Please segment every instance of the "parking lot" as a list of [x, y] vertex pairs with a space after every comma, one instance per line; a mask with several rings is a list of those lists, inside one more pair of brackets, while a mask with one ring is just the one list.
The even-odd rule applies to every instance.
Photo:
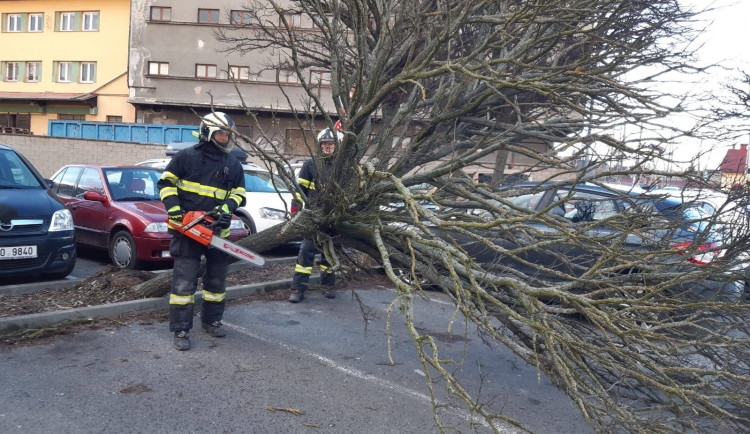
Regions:
[[[2, 351], [3, 369], [0, 373], [0, 431], [31, 433], [62, 432], [283, 432], [378, 433], [436, 433], [423, 365], [415, 357], [414, 345], [403, 324], [402, 317], [394, 310], [390, 330], [393, 364], [389, 364], [385, 312], [396, 296], [392, 289], [381, 287], [355, 288], [369, 317], [365, 321], [362, 308], [346, 289], [331, 301], [314, 292], [300, 304], [269, 300], [229, 306], [224, 319], [230, 335], [218, 340], [194, 330], [193, 348], [187, 352], [174, 351], [166, 323], [141, 322], [56, 338], [51, 344]], [[505, 349], [489, 347], [472, 329], [456, 323], [451, 334], [446, 329], [455, 308], [440, 294], [430, 293], [430, 300], [414, 300], [419, 330], [436, 338], [447, 369], [463, 381], [469, 393], [496, 412], [519, 420], [534, 432], [592, 432], [569, 400], [543, 377], [537, 382], [537, 371]], [[446, 394], [441, 380], [433, 384], [441, 422], [464, 432], [491, 432], [490, 428], [473, 417], [459, 400]], [[499, 432], [521, 432], [507, 424], [497, 421]]]

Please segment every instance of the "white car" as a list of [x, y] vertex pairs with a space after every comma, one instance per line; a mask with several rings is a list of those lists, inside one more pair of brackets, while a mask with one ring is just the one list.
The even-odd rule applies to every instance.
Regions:
[[245, 223], [251, 233], [259, 232], [282, 222], [290, 217], [290, 211], [293, 194], [279, 177], [260, 167], [252, 164], [242, 164], [245, 176], [246, 202], [245, 206], [238, 208], [235, 212]]
[[[291, 216], [289, 212], [293, 195], [279, 177], [260, 167], [253, 164], [242, 164], [245, 176], [246, 204], [233, 212], [241, 219], [250, 233], [256, 233], [278, 224]], [[136, 165], [152, 167], [164, 170], [172, 158], [146, 160]]]

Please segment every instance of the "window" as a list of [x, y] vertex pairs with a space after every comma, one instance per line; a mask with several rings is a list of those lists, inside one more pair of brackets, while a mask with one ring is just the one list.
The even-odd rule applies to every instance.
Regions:
[[278, 81], [281, 83], [297, 83], [299, 82], [298, 77], [295, 71], [291, 70], [280, 70], [279, 73], [279, 77]]
[[229, 75], [230, 79], [234, 80], [243, 81], [250, 81], [250, 71], [249, 67], [245, 66], [229, 66]]
[[72, 66], [72, 62], [58, 62], [58, 69], [57, 82], [70, 82], [71, 80]]
[[82, 31], [99, 31], [99, 12], [83, 12]]
[[198, 9], [198, 22], [200, 23], [215, 24], [219, 23], [219, 9]]
[[[284, 17], [288, 26], [292, 28], [300, 28], [301, 26], [301, 14], [285, 14]], [[282, 27], [285, 24], [282, 22], [279, 23]]]
[[29, 14], [29, 18], [28, 31], [31, 32], [43, 32], [44, 13], [35, 13], [33, 14]]
[[149, 62], [149, 75], [156, 75], [165, 76], [169, 74], [169, 62]]
[[85, 115], [71, 114], [58, 114], [58, 120], [64, 120], [81, 121], [85, 121]]
[[75, 16], [75, 12], [65, 12], [60, 14], [59, 23], [59, 31], [74, 31]]
[[331, 85], [331, 73], [326, 71], [311, 71], [311, 75], [310, 82], [314, 85], [318, 84], [325, 85]]
[[18, 62], [5, 62], [5, 81], [18, 81]]
[[171, 21], [171, 7], [157, 7], [153, 6], [155, 7], [151, 7], [151, 12], [150, 16], [151, 20], [156, 21]]
[[249, 11], [237, 10], [232, 10], [230, 16], [230, 23], [233, 25], [249, 25], [251, 20], [251, 14]]
[[21, 26], [22, 20], [22, 14], [10, 14], [6, 17], [8, 17], [6, 30], [9, 32], [21, 32], [22, 30]]
[[68, 196], [72, 197], [75, 193], [75, 186], [77, 182], [78, 177], [82, 171], [82, 167], [69, 167], [65, 172], [65, 173], [62, 177], [57, 193], [60, 195]]
[[26, 62], [26, 69], [25, 74], [27, 82], [38, 82], [40, 79], [41, 62]]
[[107, 123], [121, 123], [124, 121], [123, 120], [122, 116], [119, 116], [107, 115], [106, 120]]
[[217, 69], [216, 65], [196, 64], [196, 70], [195, 74], [196, 78], [216, 78]]
[[82, 62], [80, 65], [80, 83], [91, 83], [95, 82], [96, 68], [96, 62]]
[[78, 182], [78, 185], [75, 192], [75, 197], [82, 199], [86, 191], [94, 191], [104, 195], [104, 189], [102, 180], [98, 170], [91, 168], [85, 168]]

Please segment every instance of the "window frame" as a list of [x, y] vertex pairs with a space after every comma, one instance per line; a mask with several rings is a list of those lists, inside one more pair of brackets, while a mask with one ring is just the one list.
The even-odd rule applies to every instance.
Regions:
[[[81, 31], [85, 31], [90, 32], [99, 31], [99, 11], [84, 11], [81, 15]], [[95, 17], [91, 21], [91, 25], [92, 27], [95, 21], [95, 27], [91, 28], [87, 28], [86, 23], [88, 17]]]
[[114, 115], [107, 115], [106, 118], [106, 123], [121, 123], [123, 122], [123, 118], [122, 116]]
[[[229, 80], [244, 81], [251, 81], [250, 76], [250, 66], [230, 65], [228, 71], [228, 76]], [[246, 78], [243, 78], [243, 71], [247, 72], [246, 73]], [[238, 71], [236, 76], [234, 70]]]
[[[60, 12], [59, 16], [58, 31], [65, 32], [70, 32], [75, 31], [75, 22], [76, 12]], [[64, 26], [62, 25], [67, 22], [68, 26]]]
[[[197, 22], [200, 24], [219, 24], [220, 20], [220, 9], [216, 9], [198, 8], [198, 15]], [[205, 12], [207, 15], [207, 21], [201, 21], [201, 14]], [[213, 13], [217, 14], [216, 15], [216, 21], [211, 20]]]
[[[161, 77], [169, 75], [169, 62], [149, 61], [148, 64], [148, 75], [153, 76], [161, 76]], [[157, 66], [157, 73], [152, 72], [152, 66]], [[166, 72], [162, 74], [162, 67], [166, 66]]]
[[[278, 69], [277, 80], [279, 83], [292, 84], [299, 84], [299, 77], [296, 72], [297, 71], [286, 69]], [[282, 77], [283, 75], [285, 78], [282, 82]], [[290, 80], [294, 76], [294, 81]]]
[[[73, 62], [65, 61], [58, 61], [57, 64], [57, 78], [56, 82], [61, 83], [71, 83], [71, 77], [73, 69]], [[62, 71], [66, 69], [66, 80], [62, 80]], [[65, 68], [62, 67], [65, 66]]]
[[[28, 16], [28, 32], [43, 32], [44, 28], [44, 19], [45, 13], [29, 13]], [[32, 24], [32, 20], [37, 21], [38, 27], [38, 31]]]
[[[96, 71], [97, 67], [96, 62], [80, 62], [79, 69], [79, 83], [96, 83]], [[87, 69], [86, 74], [92, 76], [87, 80], [84, 79], [84, 70]]]
[[[195, 64], [195, 78], [211, 79], [215, 79], [217, 76], [217, 65], [213, 64]], [[199, 75], [199, 71], [202, 67], [203, 71], [203, 75]], [[213, 75], [210, 75], [209, 70], [213, 69]]]
[[[34, 83], [40, 81], [41, 73], [42, 61], [27, 61], [25, 65], [24, 80], [25, 82], [29, 82]], [[30, 74], [31, 70], [35, 72], [35, 77], [30, 79]], [[32, 68], [32, 65], [36, 66]]]
[[[252, 15], [251, 11], [245, 10], [230, 10], [230, 24], [233, 25], [238, 26], [251, 25]], [[235, 19], [236, 14], [241, 16], [239, 21]], [[247, 20], [244, 19], [247, 17]]]
[[[10, 82], [18, 82], [19, 66], [19, 62], [15, 61], [7, 61], [9, 62], [4, 62], [3, 81]], [[12, 69], [13, 73], [12, 78], [9, 73]], [[11, 65], [15, 65], [12, 67], [11, 69]]]
[[[171, 16], [172, 8], [163, 6], [151, 6], [150, 11], [149, 18], [151, 21], [164, 22], [171, 22]], [[154, 19], [154, 12], [159, 10], [159, 17]], [[168, 18], [165, 18], [165, 12], [168, 12]]]
[[[23, 14], [8, 14], [6, 24], [6, 32], [13, 33], [18, 33], [23, 31]], [[13, 21], [14, 25], [10, 25]]]
[[[290, 28], [302, 28], [302, 14], [298, 13], [284, 13], [283, 16]], [[279, 26], [284, 26], [283, 20], [282, 20], [280, 15], [279, 20]]]
[[[331, 72], [322, 70], [310, 70], [310, 84], [312, 85], [331, 86]], [[327, 75], [327, 80], [323, 78]], [[318, 78], [316, 79], [316, 74]]]

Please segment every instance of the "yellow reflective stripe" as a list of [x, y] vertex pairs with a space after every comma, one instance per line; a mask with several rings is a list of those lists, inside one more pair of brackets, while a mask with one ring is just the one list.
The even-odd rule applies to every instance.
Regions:
[[167, 171], [164, 171], [161, 177], [161, 179], [167, 180], [174, 184], [176, 184], [179, 180], [179, 179], [176, 175], [171, 172]]
[[203, 300], [207, 301], [216, 302], [220, 302], [224, 301], [226, 293], [214, 293], [207, 291], [204, 289], [202, 292], [202, 296]]
[[194, 297], [193, 295], [187, 296], [182, 296], [174, 294], [170, 294], [169, 304], [180, 305], [194, 304]]
[[236, 201], [238, 207], [242, 202], [245, 196], [245, 189], [240, 187], [231, 190], [230, 199]]
[[225, 199], [228, 193], [226, 190], [221, 189], [201, 184], [194, 182], [183, 180], [177, 180], [177, 188], [193, 193], [200, 195], [205, 196], [211, 197], [219, 199]]
[[162, 200], [167, 197], [173, 195], [178, 195], [178, 192], [176, 187], [165, 187], [160, 190], [160, 197]]
[[172, 207], [167, 211], [170, 212], [177, 211], [181, 209], [180, 205], [177, 205]]
[[302, 195], [300, 193], [296, 192], [295, 193], [295, 197], [298, 201], [302, 202], [303, 200]]
[[297, 180], [298, 184], [306, 188], [310, 188], [311, 182], [311, 181], [302, 178], [298, 178]]
[[310, 190], [314, 190], [316, 189], [315, 184], [314, 182], [310, 182], [308, 187]]
[[304, 267], [296, 263], [295, 272], [306, 274], [312, 274], [312, 267]]
[[221, 238], [227, 238], [230, 234], [230, 229], [226, 228], [228, 229], [223, 229], [220, 235]]

